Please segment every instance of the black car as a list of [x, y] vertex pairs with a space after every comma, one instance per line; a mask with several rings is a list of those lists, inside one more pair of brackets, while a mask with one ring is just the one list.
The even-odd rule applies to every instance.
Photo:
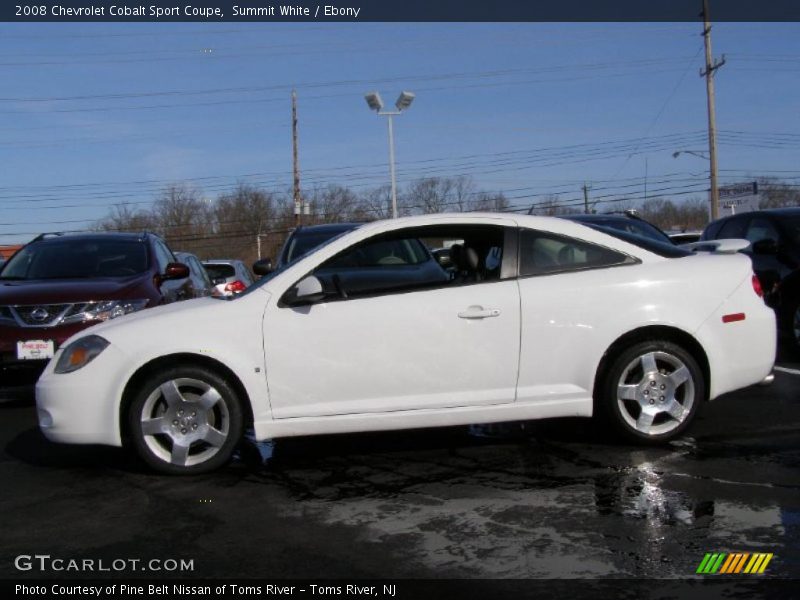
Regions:
[[625, 213], [619, 214], [582, 214], [568, 215], [561, 217], [563, 218], [584, 224], [600, 230], [611, 229], [623, 231], [670, 245], [674, 244], [670, 237], [657, 227], [632, 213]]
[[333, 223], [319, 225], [299, 226], [292, 231], [282, 247], [275, 262], [270, 258], [260, 259], [253, 264], [253, 271], [256, 275], [263, 276], [282, 268], [314, 250], [321, 245], [342, 234], [359, 227], [362, 223]]
[[800, 208], [782, 208], [749, 212], [725, 217], [708, 224], [700, 240], [733, 239], [745, 239], [751, 242], [750, 247], [741, 251], [751, 257], [754, 270], [760, 281], [766, 302], [776, 311], [780, 331], [790, 337], [796, 345], [800, 346], [800, 268]]

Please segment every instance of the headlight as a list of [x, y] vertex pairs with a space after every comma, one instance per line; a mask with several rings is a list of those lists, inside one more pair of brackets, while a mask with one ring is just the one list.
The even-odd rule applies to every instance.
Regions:
[[108, 340], [96, 335], [88, 335], [73, 342], [64, 348], [60, 356], [54, 369], [55, 373], [62, 374], [73, 372], [85, 366], [101, 353], [109, 344]]
[[104, 321], [128, 314], [144, 308], [148, 304], [148, 299], [138, 299], [134, 300], [113, 300], [89, 302], [84, 304], [76, 304], [71, 314], [69, 313], [62, 319], [61, 324], [78, 323], [92, 321]]

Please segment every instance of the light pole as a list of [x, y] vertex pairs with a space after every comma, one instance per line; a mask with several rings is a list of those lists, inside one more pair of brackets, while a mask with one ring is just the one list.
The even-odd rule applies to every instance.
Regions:
[[672, 153], [673, 158], [677, 158], [681, 154], [690, 154], [706, 160], [710, 159], [707, 151], [697, 150], [680, 150]]
[[415, 94], [407, 91], [402, 91], [395, 104], [397, 111], [382, 111], [384, 104], [378, 92], [372, 92], [365, 95], [366, 101], [370, 109], [376, 111], [377, 115], [387, 117], [388, 123], [389, 153], [391, 181], [392, 213], [392, 218], [397, 218], [398, 215], [397, 206], [396, 180], [394, 146], [393, 125], [393, 117], [408, 109], [415, 98]]

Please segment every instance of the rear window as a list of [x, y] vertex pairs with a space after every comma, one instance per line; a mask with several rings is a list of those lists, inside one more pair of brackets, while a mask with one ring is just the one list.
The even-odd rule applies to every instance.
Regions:
[[584, 224], [603, 233], [610, 235], [628, 243], [635, 245], [657, 255], [667, 258], [678, 258], [692, 255], [692, 252], [667, 242], [661, 242], [648, 237], [645, 237], [629, 232], [588, 223]]
[[598, 245], [555, 234], [525, 229], [521, 231], [519, 256], [520, 260], [519, 274], [524, 276], [581, 270], [633, 263], [633, 259], [619, 252]]
[[235, 276], [235, 270], [233, 266], [228, 264], [204, 264], [204, 266], [209, 275], [213, 279], [233, 277]]
[[107, 277], [124, 277], [144, 272], [148, 266], [146, 245], [143, 241], [111, 240], [73, 240], [66, 239], [31, 243], [19, 251], [5, 266], [0, 279], [26, 280], [31, 279], [61, 279]]

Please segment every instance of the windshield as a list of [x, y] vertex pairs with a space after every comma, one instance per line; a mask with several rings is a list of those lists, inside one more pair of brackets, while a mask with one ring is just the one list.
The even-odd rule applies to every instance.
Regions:
[[213, 279], [235, 277], [235, 269], [231, 264], [209, 263], [204, 263], [204, 266], [209, 275]]
[[792, 245], [800, 245], [800, 216], [793, 216], [781, 215], [777, 221], [780, 227], [783, 229], [786, 236]]
[[650, 252], [666, 258], [677, 258], [693, 255], [690, 251], [686, 250], [675, 245], [669, 241], [663, 242], [648, 236], [644, 236], [611, 227], [606, 227], [592, 223], [584, 222], [585, 225], [629, 243], [633, 244]]
[[26, 246], [14, 255], [4, 266], [0, 278], [5, 280], [60, 279], [106, 277], [124, 277], [144, 272], [148, 266], [146, 246], [144, 242], [121, 240], [66, 240], [35, 242]]

